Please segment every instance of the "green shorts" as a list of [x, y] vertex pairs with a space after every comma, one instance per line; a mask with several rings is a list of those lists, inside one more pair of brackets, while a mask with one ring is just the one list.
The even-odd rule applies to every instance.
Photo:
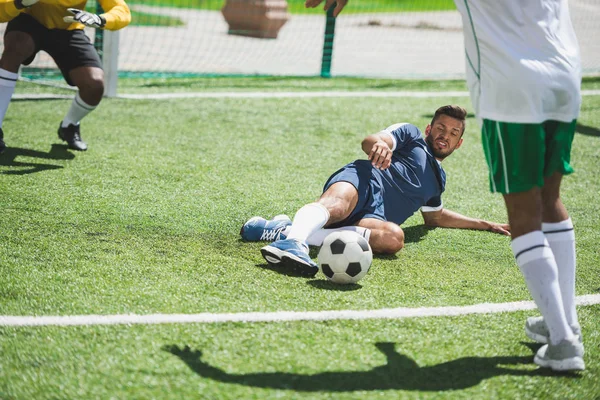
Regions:
[[566, 175], [573, 172], [570, 162], [570, 155], [572, 143], [575, 133], [576, 119], [569, 123], [556, 121], [548, 121], [538, 124], [507, 123], [484, 119], [482, 129], [482, 139], [486, 160], [489, 168], [490, 190], [504, 194], [527, 191], [535, 187], [543, 187], [545, 178], [556, 172]]

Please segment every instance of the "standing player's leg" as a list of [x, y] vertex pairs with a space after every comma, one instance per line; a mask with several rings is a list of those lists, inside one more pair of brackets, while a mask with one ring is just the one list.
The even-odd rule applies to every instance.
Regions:
[[2, 124], [15, 89], [16, 84], [18, 77], [18, 72], [20, 65], [33, 57], [36, 52], [36, 46], [33, 38], [30, 33], [12, 29], [18, 29], [20, 20], [8, 24], [4, 39], [4, 49], [0, 61], [0, 153], [4, 152], [6, 147], [3, 138]]
[[490, 171], [491, 190], [503, 193], [506, 206], [513, 239], [511, 245], [515, 259], [525, 279], [528, 288], [545, 321], [549, 331], [550, 347], [542, 347], [534, 359], [537, 364], [559, 370], [572, 369], [583, 369], [582, 348], [567, 321], [558, 280], [558, 270], [554, 255], [542, 230], [543, 201], [542, 196], [546, 159], [546, 133], [542, 124], [515, 124], [484, 120], [482, 133], [486, 157]]
[[82, 119], [94, 110], [101, 101], [104, 91], [104, 74], [102, 69], [98, 67], [81, 66], [69, 71], [69, 80], [79, 89], [59, 127], [58, 132], [59, 137], [67, 142], [71, 149], [83, 151], [87, 150], [87, 144], [81, 139], [80, 128], [80, 123]]
[[558, 267], [558, 278], [565, 314], [567, 321], [572, 328], [575, 334], [579, 335], [581, 340], [581, 333], [575, 306], [575, 277], [576, 265], [575, 238], [573, 224], [560, 197], [560, 186], [563, 174], [556, 172], [546, 179], [542, 190], [543, 212], [543, 219], [542, 228], [552, 250]]
[[558, 272], [554, 256], [541, 229], [542, 212], [541, 189], [536, 187], [526, 192], [513, 193], [504, 195], [513, 240], [511, 244], [516, 261], [522, 272], [530, 292], [535, 302], [547, 323], [550, 333], [550, 340], [555, 344], [573, 336], [571, 329], [566, 321], [558, 279]]
[[81, 120], [94, 110], [101, 101], [104, 91], [104, 74], [101, 61], [97, 52], [83, 30], [61, 31], [51, 30], [51, 35], [45, 42], [44, 50], [51, 55], [60, 69], [67, 83], [72, 86], [76, 86], [78, 90], [69, 108], [58, 129], [58, 136], [68, 144], [69, 148], [76, 150], [83, 151], [87, 149], [87, 144], [81, 139], [80, 124]]

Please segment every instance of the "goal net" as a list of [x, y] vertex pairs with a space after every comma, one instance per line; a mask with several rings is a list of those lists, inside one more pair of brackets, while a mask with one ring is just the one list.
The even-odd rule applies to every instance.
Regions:
[[[133, 22], [115, 36], [110, 32], [86, 30], [106, 63], [114, 63], [110, 71], [121, 78], [133, 76], [189, 76], [230, 75], [339, 76], [421, 79], [460, 78], [464, 76], [464, 52], [461, 19], [451, 0], [351, 0], [339, 17], [328, 24], [323, 8], [306, 9], [302, 0], [176, 0], [129, 0]], [[584, 74], [600, 74], [600, 3], [596, 0], [570, 0], [571, 13], [581, 46]], [[275, 37], [262, 37], [247, 26], [232, 27], [225, 17], [225, 5], [242, 2], [244, 7], [228, 12], [242, 22], [248, 22], [261, 13], [276, 20], [284, 20]], [[44, 79], [64, 84], [51, 57], [41, 51], [31, 65], [22, 69], [21, 76], [35, 80]], [[88, 1], [87, 10], [96, 10], [98, 6], [95, 1]], [[333, 48], [324, 50], [324, 42], [329, 39]], [[106, 43], [112, 43], [112, 50], [106, 51]], [[6, 24], [0, 24], [0, 34], [4, 31]], [[267, 3], [275, 8], [264, 11]], [[258, 11], [247, 7], [258, 6]]]

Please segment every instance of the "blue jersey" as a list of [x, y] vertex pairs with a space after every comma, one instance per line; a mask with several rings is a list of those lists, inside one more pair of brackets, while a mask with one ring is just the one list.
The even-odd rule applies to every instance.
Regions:
[[396, 124], [384, 130], [391, 136], [394, 144], [392, 148], [393, 153], [390, 167], [385, 170], [374, 168], [369, 160], [358, 160], [347, 165], [333, 174], [325, 185], [324, 191], [336, 182], [345, 181], [353, 184], [359, 193], [359, 202], [349, 217], [337, 226], [354, 224], [364, 218], [374, 218], [401, 224], [415, 212], [423, 207], [423, 211], [433, 211], [442, 208], [441, 195], [445, 189], [446, 175], [440, 164], [432, 154], [419, 129], [411, 124]]

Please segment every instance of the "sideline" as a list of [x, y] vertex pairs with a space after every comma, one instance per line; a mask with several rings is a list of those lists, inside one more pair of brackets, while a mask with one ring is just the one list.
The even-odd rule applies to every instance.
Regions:
[[[427, 317], [440, 317], [508, 312], [537, 309], [533, 301], [522, 301], [505, 303], [487, 303], [465, 306], [402, 308], [371, 310], [346, 310], [302, 312], [289, 312], [284, 311], [274, 312], [227, 313], [221, 314], [210, 313], [192, 314], [157, 314], [141, 315], [133, 314], [111, 315], [46, 316], [0, 316], [0, 326], [69, 326], [92, 325], [143, 324], [186, 323], [275, 322], [305, 321], [348, 320], [384, 319], [393, 319]], [[576, 303], [580, 306], [600, 304], [600, 294], [590, 294], [576, 297]]]
[[[334, 98], [420, 98], [455, 97], [468, 97], [469, 93], [465, 91], [448, 91], [442, 92], [420, 91], [307, 91], [305, 92], [192, 92], [170, 93], [130, 94], [123, 94], [117, 95], [116, 99], [147, 100], [159, 100], [201, 98], [213, 99], [226, 98]], [[73, 95], [55, 94], [41, 94], [14, 94], [12, 98], [20, 100], [40, 100], [63, 99], [72, 99]], [[596, 96], [600, 95], [600, 90], [582, 90], [582, 96]]]

